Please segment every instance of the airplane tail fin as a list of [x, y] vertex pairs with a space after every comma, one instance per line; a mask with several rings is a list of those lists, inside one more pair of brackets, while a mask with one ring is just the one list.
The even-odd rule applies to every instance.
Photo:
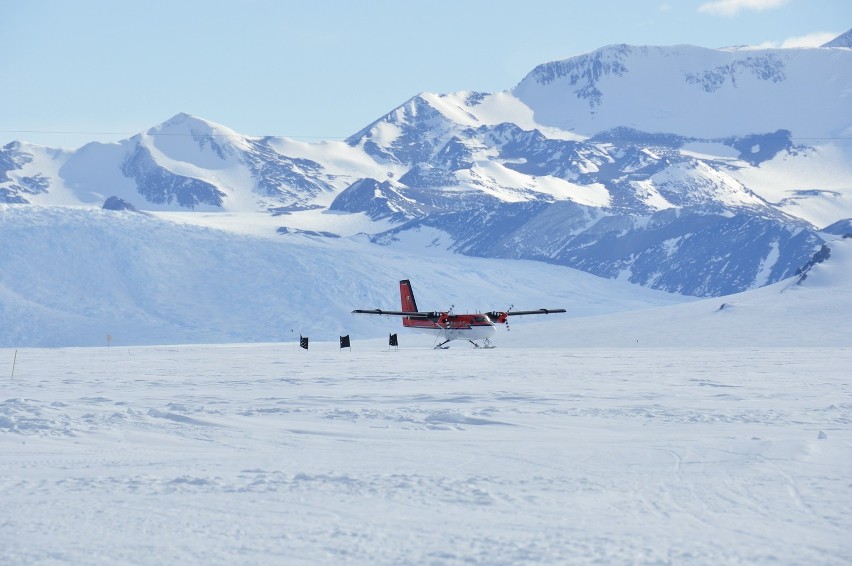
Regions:
[[410, 280], [400, 280], [400, 287], [401, 307], [403, 311], [412, 312], [417, 312], [417, 307]]
[[[400, 281], [400, 288], [401, 310], [408, 312], [417, 312], [417, 307], [410, 281], [406, 279]], [[412, 326], [410, 318], [404, 316], [403, 321], [403, 326]]]

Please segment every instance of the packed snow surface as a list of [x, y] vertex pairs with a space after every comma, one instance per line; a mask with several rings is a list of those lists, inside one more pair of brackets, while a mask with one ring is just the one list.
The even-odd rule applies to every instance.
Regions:
[[668, 564], [842, 564], [852, 555], [852, 529], [851, 347], [610, 348], [509, 346], [486, 351], [463, 348], [437, 351], [402, 334], [400, 350], [389, 350], [384, 341], [361, 341], [341, 352], [335, 343], [313, 344], [307, 352], [292, 344], [0, 350], [4, 371], [0, 409], [0, 489], [4, 508], [0, 538], [0, 562], [5, 564], [322, 563], [384, 564], [643, 563]]

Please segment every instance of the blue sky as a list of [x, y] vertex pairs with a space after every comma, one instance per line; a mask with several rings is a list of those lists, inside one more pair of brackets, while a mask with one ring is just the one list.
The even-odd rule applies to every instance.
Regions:
[[72, 148], [87, 142], [120, 140], [184, 112], [218, 122], [246, 135], [273, 135], [312, 140], [346, 137], [420, 92], [497, 91], [510, 89], [536, 65], [585, 53], [607, 44], [658, 45], [690, 44], [706, 47], [737, 45], [793, 46], [818, 44], [852, 28], [852, 0], [435, 0], [416, 2], [381, 0], [27, 0], [0, 0], [0, 21], [4, 22], [0, 55], [0, 146], [15, 140]]

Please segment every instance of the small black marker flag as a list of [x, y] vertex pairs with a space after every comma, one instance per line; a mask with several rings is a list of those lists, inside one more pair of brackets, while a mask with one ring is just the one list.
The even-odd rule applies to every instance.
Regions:
[[389, 339], [389, 346], [396, 347], [398, 347], [398, 341], [397, 334], [390, 334]]
[[309, 338], [300, 335], [300, 339], [299, 344], [301, 348], [308, 350], [309, 344]]
[[340, 336], [340, 349], [346, 348], [350, 348], [351, 349], [350, 339], [349, 335], [345, 335], [347, 336]]

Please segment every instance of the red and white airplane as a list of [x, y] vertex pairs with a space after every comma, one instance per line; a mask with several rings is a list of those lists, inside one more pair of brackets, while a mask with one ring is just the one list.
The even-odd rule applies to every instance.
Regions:
[[490, 337], [495, 334], [495, 323], [508, 323], [508, 316], [518, 316], [557, 313], [565, 313], [566, 309], [544, 309], [521, 311], [496, 311], [474, 314], [454, 314], [450, 311], [418, 311], [410, 280], [400, 280], [401, 311], [394, 311], [379, 309], [355, 309], [352, 314], [363, 314], [397, 316], [403, 317], [403, 326], [417, 331], [434, 334], [445, 339], [434, 348], [448, 348], [447, 344], [452, 340], [466, 339], [478, 348], [492, 348]]

